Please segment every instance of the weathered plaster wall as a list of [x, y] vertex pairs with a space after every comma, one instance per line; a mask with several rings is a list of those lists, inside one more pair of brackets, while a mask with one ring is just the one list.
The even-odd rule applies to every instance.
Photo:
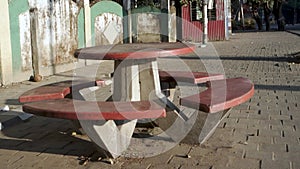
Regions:
[[30, 23], [30, 15], [29, 11], [27, 11], [25, 12], [20, 14], [19, 17], [19, 24], [20, 30], [19, 28], [20, 34], [20, 51], [22, 67], [22, 71], [30, 71], [32, 68], [32, 55], [31, 50], [32, 52], [31, 42]]
[[122, 18], [119, 16], [115, 14], [111, 13], [103, 13], [95, 18], [95, 26], [94, 24], [95, 32], [95, 45], [102, 45], [115, 44], [122, 43], [123, 39], [123, 27]]
[[115, 2], [111, 1], [100, 1], [92, 6], [91, 9], [91, 21], [92, 29], [91, 27], [92, 37], [92, 45], [108, 44], [112, 44], [121, 43], [123, 39], [123, 20], [122, 22], [123, 14], [123, 10], [122, 6]]
[[[91, 44], [94, 45], [104, 44], [106, 44], [110, 42], [106, 39], [102, 39], [102, 34], [104, 30], [108, 26], [111, 21], [115, 22], [116, 27], [116, 31], [121, 29], [120, 35], [117, 36], [116, 39], [121, 38], [119, 39], [123, 39], [123, 28], [122, 18], [123, 16], [123, 8], [118, 3], [111, 1], [101, 1], [99, 2], [94, 4], [90, 4], [92, 5], [91, 10], [91, 26], [92, 24], [91, 31], [92, 35], [91, 40]], [[78, 16], [78, 48], [80, 48], [85, 47], [84, 36], [84, 14], [83, 9], [81, 9]], [[115, 43], [119, 40], [117, 40], [113, 42]], [[105, 26], [101, 24], [103, 24], [104, 22]]]
[[160, 17], [159, 19], [160, 14], [161, 14], [159, 9], [155, 8], [148, 7], [145, 7], [141, 8], [133, 9], [132, 12], [133, 13], [132, 18], [133, 22], [132, 27], [134, 40], [137, 42], [160, 42], [161, 40], [160, 33], [161, 35], [160, 24]]
[[[77, 61], [73, 55], [75, 49], [85, 47], [85, 27], [83, 1], [67, 0], [60, 1], [56, 0], [8, 0], [10, 29], [12, 56], [13, 82], [27, 80], [33, 73], [32, 67], [33, 63], [33, 55], [38, 57], [39, 69], [42, 76], [49, 75], [64, 71], [70, 70], [76, 68], [73, 61], [77, 62], [76, 66], [82, 66], [88, 62]], [[118, 3], [111, 1], [102, 1], [91, 4], [91, 28], [92, 35], [91, 40], [93, 45], [112, 43], [121, 43], [123, 40], [123, 8]], [[106, 37], [104, 37], [104, 32]]]
[[69, 0], [59, 1], [37, 0], [29, 0], [29, 8], [37, 8], [38, 12], [38, 16], [36, 17], [38, 24], [38, 45], [40, 57], [40, 62], [41, 66], [48, 66], [70, 62], [74, 60], [73, 54], [78, 45], [77, 44], [77, 17], [79, 10], [77, 6], [73, 1]]
[[149, 13], [138, 13], [137, 16], [137, 37], [137, 41], [140, 42], [160, 42], [160, 23], [159, 18], [157, 14]]
[[[15, 77], [15, 81], [21, 81], [29, 78], [25, 76], [32, 74], [32, 41], [36, 42], [37, 46], [40, 70], [42, 75], [47, 75], [70, 69], [70, 66], [63, 66], [74, 61], [74, 55], [73, 57], [74, 50], [78, 48], [77, 23], [78, 23], [77, 18], [80, 10], [80, 6], [71, 0], [56, 1], [42, 0], [11, 0], [9, 3], [10, 25], [12, 44], [12, 49], [13, 71]], [[35, 20], [36, 24], [35, 26], [31, 25], [30, 16]], [[32, 39], [32, 33], [36, 33], [37, 37], [36, 39]], [[29, 14], [34, 11], [29, 9], [35, 9], [36, 12], [32, 15]], [[55, 69], [59, 66], [62, 66], [58, 69]]]

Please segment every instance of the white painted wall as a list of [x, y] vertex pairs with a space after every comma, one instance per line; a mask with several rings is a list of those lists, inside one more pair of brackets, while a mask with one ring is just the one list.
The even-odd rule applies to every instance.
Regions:
[[12, 56], [11, 47], [10, 28], [9, 16], [8, 1], [1, 0], [0, 3], [0, 24], [1, 22], [0, 31], [0, 36], [1, 34], [0, 43], [0, 76], [1, 80], [0, 83], [4, 85], [12, 83], [13, 79], [12, 66]]
[[29, 11], [26, 12], [19, 15], [20, 36], [21, 57], [22, 61], [22, 71], [31, 71], [32, 69], [32, 50], [31, 43], [30, 24], [30, 16]]
[[135, 14], [137, 18], [137, 40], [139, 42], [160, 42], [160, 33], [161, 35], [160, 26], [160, 22], [159, 17], [157, 14], [149, 13], [137, 13], [139, 14]]
[[104, 13], [96, 17], [95, 22], [94, 28], [95, 30], [95, 45], [104, 45], [113, 44], [122, 43], [123, 39], [123, 21], [121, 17], [115, 14], [111, 13]]
[[[73, 53], [77, 46], [77, 31], [76, 16], [79, 10], [76, 4], [71, 1], [66, 0], [62, 1], [54, 1], [51, 3], [47, 0], [29, 0], [29, 4], [30, 8], [37, 8], [38, 10], [37, 23], [38, 21], [38, 47], [40, 50], [38, 53], [40, 54], [39, 58], [41, 67], [45, 67], [50, 66], [57, 64], [67, 63], [74, 60]], [[24, 29], [21, 26], [20, 29]]]

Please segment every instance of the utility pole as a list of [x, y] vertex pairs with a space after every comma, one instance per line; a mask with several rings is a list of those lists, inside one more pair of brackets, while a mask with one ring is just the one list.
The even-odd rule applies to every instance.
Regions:
[[161, 38], [161, 42], [168, 42], [169, 40], [169, 36], [168, 38], [169, 33], [167, 32], [169, 32], [168, 27], [168, 21], [169, 15], [168, 17], [169, 10], [168, 5], [169, 7], [169, 0], [161, 0], [161, 7], [160, 24]]
[[[89, 47], [92, 46], [92, 42], [91, 27], [91, 11], [90, 4], [89, 0], [84, 0], [84, 23], [85, 39], [85, 47]], [[88, 61], [86, 59], [84, 61], [86, 67], [88, 65]]]
[[90, 47], [92, 45], [91, 42], [91, 22], [90, 17], [91, 19], [91, 13], [90, 4], [89, 0], [84, 0], [84, 18], [85, 34], [85, 47]]
[[203, 35], [202, 46], [205, 47], [208, 41], [208, 23], [207, 8], [208, 0], [204, 0], [202, 1], [203, 7]]
[[126, 25], [127, 31], [125, 32], [129, 33], [126, 35], [129, 37], [126, 37], [126, 41], [123, 43], [132, 43], [132, 15], [131, 17], [132, 13], [131, 11], [132, 9], [131, 10], [132, 5], [131, 0], [123, 0], [123, 6], [127, 11], [127, 15], [125, 19], [124, 20], [124, 25]]

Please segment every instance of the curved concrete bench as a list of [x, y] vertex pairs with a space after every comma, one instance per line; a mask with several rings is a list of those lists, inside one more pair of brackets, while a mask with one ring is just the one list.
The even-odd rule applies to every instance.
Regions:
[[32, 102], [46, 100], [61, 99], [70, 94], [73, 89], [77, 90], [94, 86], [105, 86], [106, 81], [104, 80], [99, 80], [88, 82], [83, 82], [68, 80], [69, 81], [64, 81], [45, 85], [29, 90], [21, 95], [19, 98], [19, 102], [23, 103], [28, 102]]
[[213, 113], [228, 109], [243, 103], [252, 97], [254, 93], [254, 85], [249, 79], [240, 77], [240, 78], [225, 79], [223, 80], [211, 81], [207, 83], [208, 89], [198, 94], [186, 97], [180, 99], [180, 104], [184, 106], [200, 110], [209, 113]]
[[42, 102], [38, 102], [28, 103], [23, 106], [23, 111], [29, 113], [41, 116], [49, 117], [66, 119], [75, 120], [128, 120], [141, 119], [154, 118], [165, 117], [166, 113], [165, 109], [154, 102], [148, 101], [117, 102], [84, 101], [78, 100], [69, 99], [65, 98], [66, 99], [49, 100]]
[[[93, 140], [106, 152], [107, 156], [115, 158], [119, 156], [129, 145], [135, 126], [137, 119], [155, 118], [164, 119], [159, 117], [166, 117], [166, 112], [165, 108], [152, 101], [108, 102], [78, 100], [65, 98], [72, 90], [76, 90], [97, 85], [105, 85], [104, 81], [94, 82], [89, 82], [81, 84], [77, 84], [72, 86], [73, 82], [68, 81], [42, 86], [31, 90], [20, 96], [20, 102], [34, 102], [24, 104], [22, 111], [42, 116], [75, 120], [80, 120], [80, 122], [89, 121], [94, 121], [95, 123], [88, 122], [84, 125], [90, 125], [88, 131], [93, 133], [88, 133], [89, 136], [97, 135], [97, 140]], [[209, 76], [204, 76], [203, 81], [207, 81], [208, 89], [198, 94], [186, 97], [180, 99], [180, 104], [188, 108], [182, 110], [184, 113], [190, 109], [195, 109], [203, 111], [208, 113], [199, 113], [201, 119], [215, 119], [213, 124], [207, 123], [203, 124], [203, 122], [199, 123], [200, 127], [196, 126], [196, 132], [192, 131], [189, 133], [196, 133], [197, 138], [192, 138], [194, 140], [203, 142], [209, 138], [224, 115], [222, 111], [238, 105], [251, 98], [254, 92], [254, 86], [252, 82], [245, 78], [238, 78], [210, 81]], [[123, 121], [121, 124], [114, 122], [119, 120]], [[184, 72], [183, 74], [178, 73], [177, 76], [181, 75], [186, 77]], [[215, 116], [219, 114], [215, 112], [221, 112], [222, 116]], [[201, 132], [200, 138], [199, 136], [197, 132]], [[188, 74], [188, 78], [192, 78]], [[221, 79], [221, 76], [216, 77]], [[167, 78], [171, 77], [163, 76]]]
[[[45, 100], [60, 99], [65, 98], [65, 96], [71, 93], [72, 89], [81, 89], [94, 86], [105, 86], [106, 82], [105, 80], [97, 80], [94, 82], [86, 82], [78, 84], [77, 85], [78, 82], [70, 80], [66, 81], [64, 81], [50, 84], [38, 87], [30, 90], [22, 94], [19, 98], [19, 102], [23, 103], [28, 102], [32, 102]], [[176, 83], [176, 81], [185, 82], [196, 84], [203, 83], [210, 81], [224, 79], [224, 76], [221, 74], [209, 74], [205, 72], [194, 72], [174, 71], [159, 71], [159, 75], [161, 83], [165, 82], [169, 84], [174, 83]]]
[[220, 74], [210, 74], [206, 72], [196, 72], [178, 71], [159, 71], [160, 80], [163, 82], [176, 82], [176, 81], [192, 83], [195, 84], [204, 83], [208, 81], [219, 80], [224, 79], [224, 75]]
[[114, 102], [88, 101], [64, 98], [73, 91], [78, 91], [81, 89], [94, 86], [104, 86], [106, 81], [100, 80], [95, 82], [75, 83], [71, 81], [67, 81], [50, 84], [38, 87], [27, 92], [19, 97], [20, 102], [32, 102], [23, 104], [23, 111], [29, 113], [41, 116], [74, 120], [79, 120], [83, 129], [86, 129], [87, 135], [98, 145], [100, 149], [103, 149], [106, 156], [115, 158], [128, 148], [138, 118], [139, 119], [166, 117], [166, 113], [165, 108], [152, 101], [134, 101], [126, 102], [122, 101]]
[[[253, 83], [249, 80], [245, 78], [233, 78], [231, 79], [226, 79], [222, 80], [210, 81], [206, 83], [208, 88], [204, 91], [198, 94], [194, 94], [189, 96], [180, 98], [179, 103], [184, 107], [180, 108], [181, 114], [185, 114], [191, 116], [186, 121], [182, 120], [178, 125], [174, 125], [173, 122], [177, 120], [177, 116], [170, 116], [169, 114], [167, 118], [160, 118], [156, 120], [157, 125], [164, 130], [171, 132], [171, 136], [173, 140], [178, 140], [179, 133], [185, 134], [188, 133], [185, 137], [181, 142], [189, 144], [201, 144], [207, 140], [212, 135], [219, 124], [226, 116], [231, 108], [238, 105], [243, 103], [252, 97], [254, 93], [254, 87]], [[184, 127], [189, 125], [189, 121], [193, 121], [193, 127], [189, 130]], [[180, 86], [180, 90], [189, 91], [190, 88], [184, 89], [187, 86]], [[175, 126], [172, 130], [168, 128]], [[177, 131], [177, 128], [181, 128], [181, 130]]]
[[219, 80], [224, 79], [224, 75], [220, 74], [210, 74], [206, 72], [197, 72], [179, 71], [159, 71], [159, 75], [161, 83], [161, 88], [164, 94], [164, 95], [168, 96], [170, 100], [174, 100], [175, 88], [178, 84], [178, 82], [184, 82], [197, 85], [198, 84], [204, 83], [210, 81]]
[[[66, 81], [49, 84], [32, 89], [26, 92], [19, 97], [19, 101], [26, 104], [23, 105], [23, 111], [29, 113], [37, 115], [42, 116], [75, 120], [125, 120], [140, 119], [166, 117], [165, 109], [152, 101], [135, 101], [129, 102], [119, 101], [115, 102], [87, 101], [64, 98], [73, 90], [77, 91], [81, 89], [90, 87], [95, 86], [105, 86], [105, 80], [98, 80], [94, 82], [88, 82], [80, 83], [77, 81]], [[25, 103], [27, 102], [34, 102], [32, 103]]]

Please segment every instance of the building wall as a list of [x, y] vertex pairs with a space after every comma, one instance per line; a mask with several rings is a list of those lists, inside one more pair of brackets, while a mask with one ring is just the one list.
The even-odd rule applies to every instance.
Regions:
[[143, 8], [138, 8], [132, 9], [132, 24], [133, 36], [134, 42], [160, 42], [161, 40], [161, 33], [160, 24], [161, 22], [159, 17], [161, 13], [160, 9], [159, 9], [152, 7], [141, 7]]
[[10, 33], [9, 11], [8, 2], [6, 1], [0, 1], [0, 15], [1, 15], [0, 19], [0, 23], [2, 24], [0, 27], [0, 36], [1, 34], [0, 43], [0, 85], [4, 85], [9, 84], [12, 82], [13, 73], [12, 75], [12, 61], [11, 57], [12, 53], [11, 48], [11, 40]]
[[[71, 69], [73, 65], [72, 64], [75, 60], [73, 56], [74, 50], [76, 50], [78, 46], [77, 32], [77, 17], [81, 8], [76, 3], [71, 0], [58, 1], [38, 0], [11, 0], [9, 3], [10, 27], [11, 41], [12, 51], [13, 71], [14, 82], [27, 80], [32, 73], [32, 54], [36, 52], [40, 69], [40, 74], [44, 76]], [[33, 44], [35, 44], [36, 48], [33, 48]], [[35, 33], [36, 37], [31, 36]]]
[[[89, 16], [90, 19], [86, 22], [84, 20], [85, 16], [84, 15], [84, 8], [79, 12], [78, 21], [78, 48], [89, 47], [87, 46], [103, 45], [123, 43], [124, 38], [123, 27], [123, 16], [124, 12], [121, 5], [113, 1], [101, 1], [90, 5], [92, 5], [88, 11], [90, 11]], [[85, 65], [97, 64], [103, 61], [93, 60], [84, 60], [80, 59], [79, 62], [83, 61]]]
[[[37, 0], [10, 0], [8, 2], [11, 43], [12, 55], [11, 53], [13, 78], [12, 82], [18, 82], [28, 80], [33, 73], [33, 55], [38, 57], [39, 75], [46, 76], [61, 72], [67, 71], [76, 68], [74, 63], [77, 63], [76, 66], [83, 66], [86, 64], [74, 58], [74, 51], [78, 48], [86, 47], [85, 38], [85, 29], [84, 10], [82, 1], [65, 0], [61, 1]], [[101, 1], [94, 4], [90, 8], [90, 20], [91, 24], [90, 31], [92, 35], [89, 39], [91, 40], [91, 45], [95, 45], [115, 43], [121, 43], [123, 39], [123, 21], [122, 23], [123, 11], [122, 6], [115, 2], [111, 1]], [[0, 72], [1, 80], [3, 74]], [[0, 68], [3, 66], [0, 62]]]
[[[37, 0], [10, 0], [6, 2], [8, 5], [7, 19], [9, 23], [9, 30], [4, 31], [10, 35], [11, 45], [11, 54], [4, 57], [0, 50], [0, 73], [1, 83], [3, 83], [3, 75], [13, 78], [8, 83], [28, 80], [34, 71], [33, 68], [34, 63], [38, 63], [39, 75], [46, 76], [73, 69], [77, 66], [84, 66], [87, 62], [81, 62], [74, 58], [74, 51], [78, 48], [86, 47], [86, 40], [90, 38], [90, 45], [98, 45], [122, 43], [127, 37], [127, 24], [123, 26], [124, 16], [126, 14], [121, 5], [113, 1], [101, 1], [96, 3], [89, 7], [90, 11], [89, 13], [91, 26], [87, 30], [85, 16], [86, 9], [82, 1], [67, 0], [61, 1]], [[136, 11], [135, 20], [135, 24], [132, 28], [135, 32], [136, 41], [141, 42], [153, 42], [160, 41], [161, 37], [161, 21], [159, 17], [161, 13], [160, 9], [152, 9], [149, 11]], [[12, 64], [7, 65], [13, 70], [4, 72], [3, 69], [8, 70], [3, 62], [6, 58], [11, 59]], [[87, 31], [91, 31], [90, 35], [86, 34]], [[38, 56], [33, 61], [33, 56]], [[0, 45], [4, 44], [2, 39]], [[5, 72], [11, 72], [12, 74]]]
[[[201, 42], [202, 38], [203, 32], [202, 33], [203, 27], [201, 21], [191, 21], [191, 15], [190, 17], [191, 12], [189, 6], [182, 6], [182, 20], [183, 18], [182, 25], [182, 39], [185, 41]], [[216, 3], [216, 20], [212, 20], [208, 21], [208, 39], [212, 41], [219, 40], [224, 40], [225, 38], [225, 25], [224, 4], [224, 0], [217, 0]]]
[[[114, 42], [112, 43], [120, 43], [121, 39], [123, 39], [123, 24], [122, 20], [124, 11], [123, 10], [122, 6], [117, 3], [113, 1], [101, 1], [91, 5], [91, 16], [90, 20], [91, 24], [90, 32], [91, 30], [91, 37], [89, 38], [91, 42], [90, 45], [110, 44], [109, 40]], [[85, 46], [85, 42], [84, 40], [85, 36], [84, 25], [85, 27], [84, 17], [84, 13], [83, 9], [81, 9], [78, 16], [78, 48], [86, 47]], [[120, 31], [117, 36], [116, 39], [110, 39], [108, 40], [105, 36], [105, 34], [103, 38], [103, 34], [106, 29], [108, 29], [107, 26], [113, 26], [111, 25], [116, 26], [113, 28], [117, 31]], [[110, 36], [108, 34], [113, 32], [109, 32], [106, 36]]]
[[91, 20], [92, 30], [91, 28], [92, 36], [92, 44], [95, 45], [100, 45], [113, 44], [122, 43], [123, 41], [123, 10], [122, 6], [115, 2], [111, 1], [101, 1], [91, 7]]

